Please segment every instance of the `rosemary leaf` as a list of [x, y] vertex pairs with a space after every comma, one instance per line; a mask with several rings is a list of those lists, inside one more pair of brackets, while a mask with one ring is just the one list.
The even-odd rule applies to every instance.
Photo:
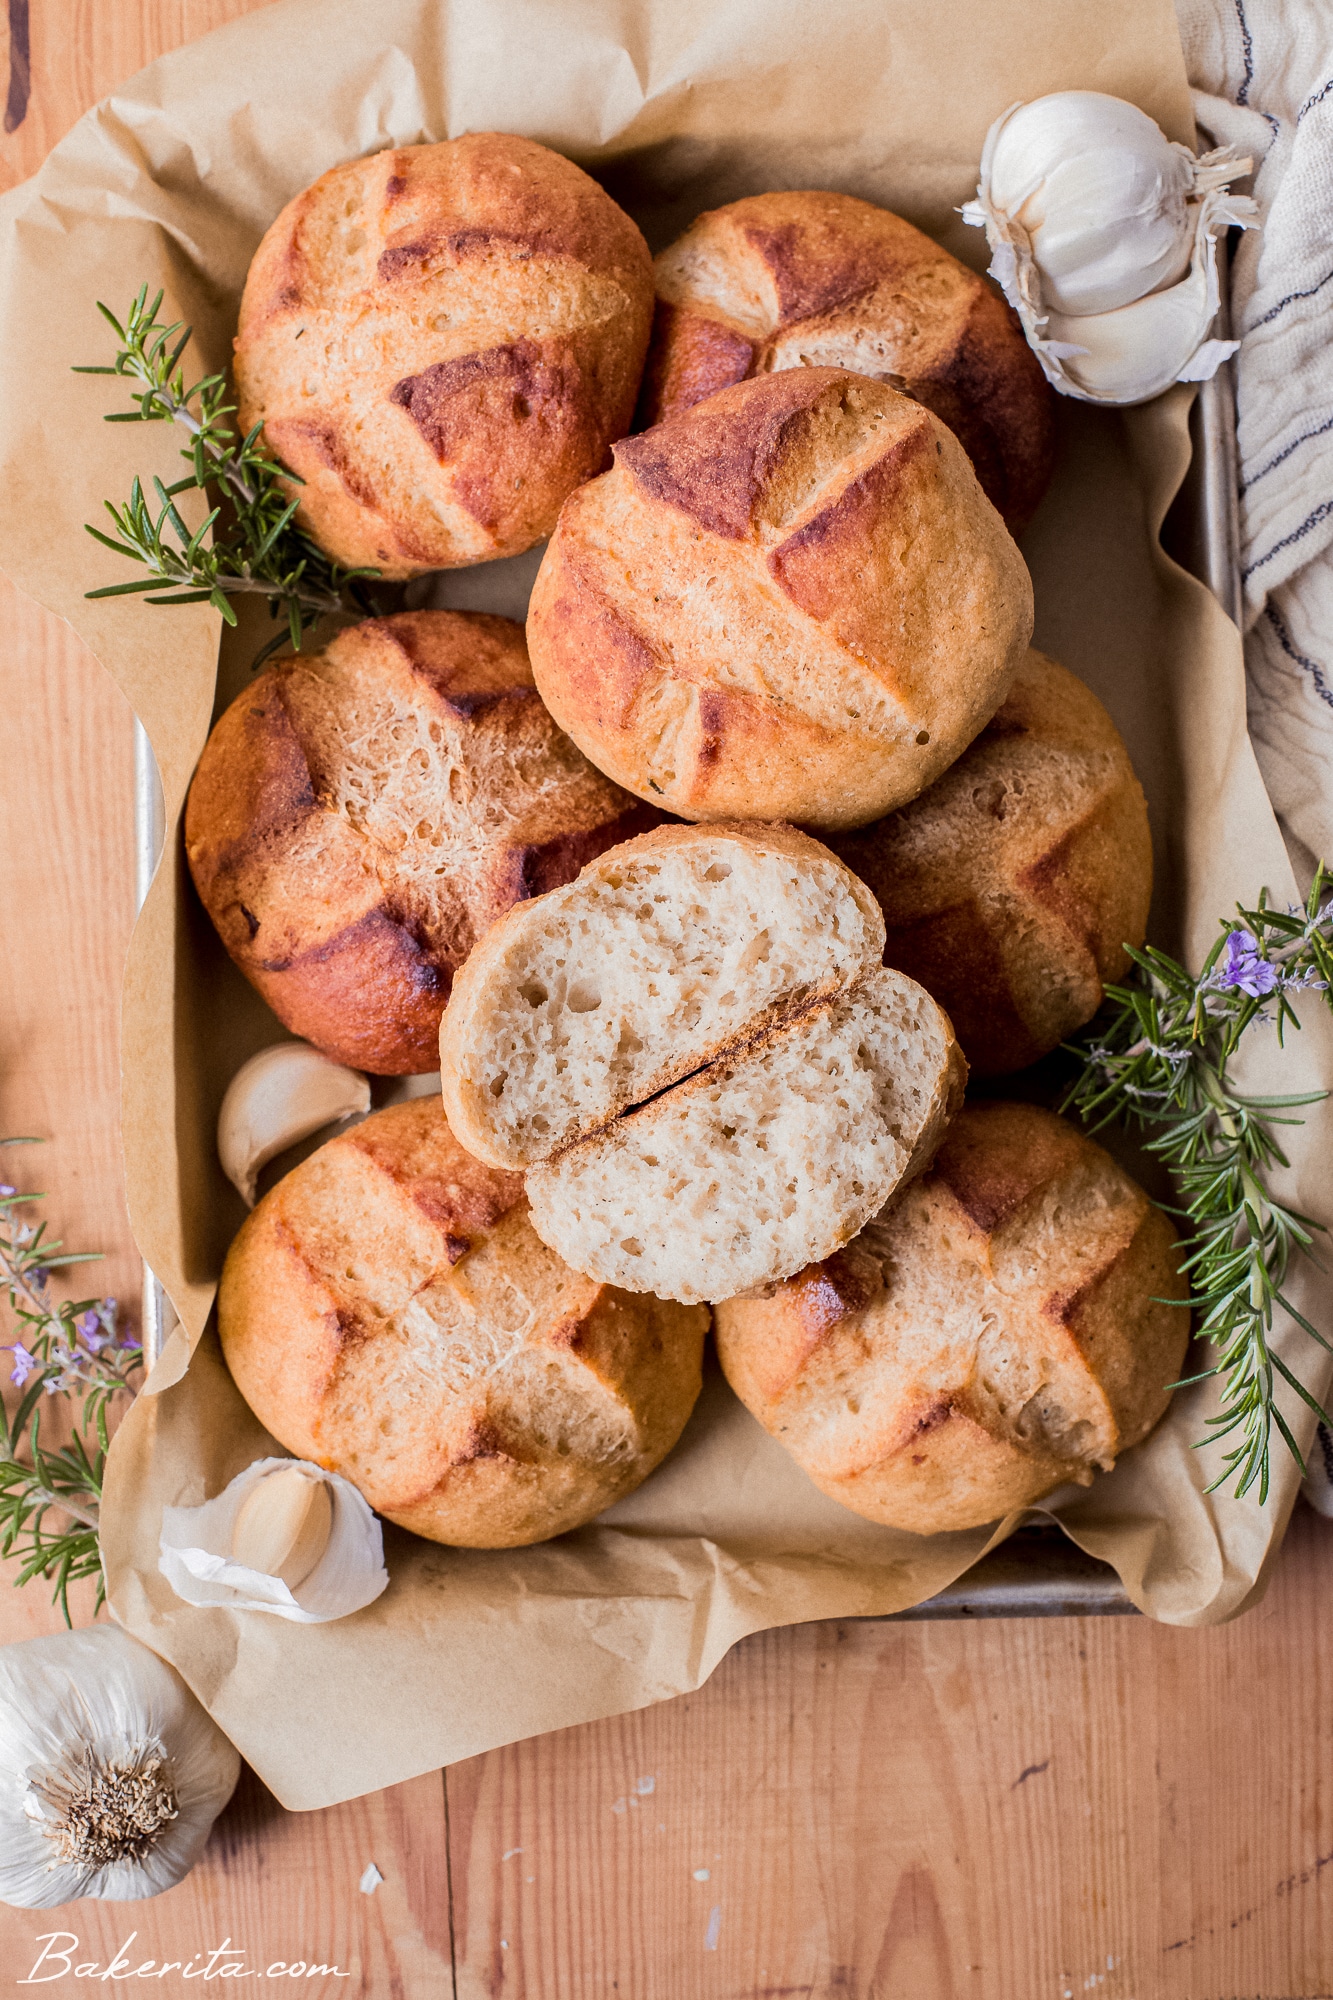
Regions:
[[1300, 1031], [1292, 995], [1313, 991], [1333, 1005], [1333, 904], [1329, 875], [1321, 863], [1305, 906], [1273, 910], [1264, 891], [1255, 910], [1238, 909], [1238, 922], [1224, 923], [1198, 978], [1156, 947], [1133, 952], [1133, 983], [1107, 988], [1107, 1008], [1074, 1051], [1083, 1066], [1061, 1109], [1076, 1109], [1094, 1131], [1116, 1119], [1149, 1132], [1145, 1148], [1165, 1160], [1180, 1200], [1176, 1213], [1190, 1226], [1181, 1250], [1199, 1335], [1213, 1346], [1215, 1363], [1188, 1381], [1222, 1379], [1221, 1406], [1200, 1446], [1235, 1438], [1209, 1491], [1230, 1483], [1237, 1498], [1257, 1484], [1260, 1502], [1269, 1494], [1272, 1429], [1305, 1470], [1293, 1434], [1275, 1398], [1279, 1378], [1326, 1423], [1329, 1415], [1271, 1346], [1274, 1311], [1282, 1310], [1323, 1349], [1331, 1343], [1293, 1308], [1282, 1289], [1293, 1254], [1311, 1256], [1322, 1225], [1282, 1204], [1270, 1190], [1269, 1174], [1288, 1165], [1274, 1128], [1303, 1122], [1289, 1113], [1322, 1100], [1325, 1091], [1256, 1097], [1235, 1090], [1228, 1071], [1243, 1035], [1256, 1021]]
[[[0, 1555], [19, 1559], [18, 1583], [45, 1578], [69, 1623], [68, 1589], [81, 1578], [98, 1576], [98, 1606], [102, 1597], [98, 1524], [106, 1457], [110, 1439], [109, 1406], [116, 1397], [133, 1391], [142, 1356], [137, 1342], [117, 1331], [114, 1299], [53, 1300], [48, 1286], [51, 1271], [98, 1258], [99, 1253], [64, 1251], [59, 1241], [48, 1237], [45, 1223], [24, 1219], [39, 1196], [0, 1182], [0, 1296], [7, 1297], [17, 1337], [0, 1348], [11, 1357], [9, 1376], [21, 1395], [11, 1415], [0, 1404]], [[42, 1415], [56, 1396], [72, 1400], [76, 1407], [73, 1435], [64, 1446], [48, 1446], [42, 1439]], [[0, 1147], [37, 1142], [17, 1138], [0, 1142]]]
[[[122, 323], [102, 301], [97, 308], [117, 336], [115, 363], [83, 365], [72, 372], [117, 376], [132, 384], [133, 409], [107, 413], [106, 422], [171, 422], [188, 433], [181, 455], [190, 467], [189, 476], [172, 482], [153, 481], [160, 511], [150, 511], [140, 479], [134, 479], [126, 504], [104, 503], [116, 530], [115, 538], [88, 523], [87, 532], [106, 548], [140, 565], [146, 574], [132, 582], [88, 591], [89, 599], [156, 591], [143, 600], [151, 604], [211, 603], [228, 624], [236, 624], [232, 596], [261, 594], [280, 629], [278, 639], [263, 649], [260, 660], [286, 642], [299, 652], [304, 635], [323, 618], [345, 611], [372, 609], [362, 586], [377, 570], [342, 567], [328, 558], [296, 523], [298, 477], [264, 453], [260, 425], [241, 437], [228, 421], [237, 407], [226, 400], [226, 376], [211, 373], [188, 387], [180, 363], [192, 334], [189, 325], [158, 322], [163, 293], [151, 300], [142, 286]], [[204, 490], [210, 497], [208, 517], [191, 531], [176, 504], [179, 495]]]

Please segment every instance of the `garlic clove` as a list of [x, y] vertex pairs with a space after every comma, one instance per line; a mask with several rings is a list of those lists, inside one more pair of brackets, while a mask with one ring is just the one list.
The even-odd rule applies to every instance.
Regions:
[[[365, 1499], [349, 1481], [310, 1462], [277, 1457], [257, 1461], [235, 1477], [219, 1495], [199, 1506], [163, 1509], [158, 1568], [179, 1597], [193, 1606], [268, 1613], [299, 1623], [323, 1623], [366, 1608], [388, 1587], [381, 1526]], [[324, 1546], [304, 1575], [297, 1574], [316, 1536], [319, 1503], [296, 1491], [295, 1480], [325, 1490], [330, 1518]]]
[[293, 1592], [310, 1574], [326, 1550], [332, 1526], [333, 1512], [329, 1486], [324, 1480], [312, 1480], [302, 1468], [293, 1465], [254, 1485], [238, 1512], [231, 1538], [231, 1553], [237, 1564], [281, 1579]]
[[369, 1082], [363, 1075], [332, 1061], [306, 1042], [279, 1043], [259, 1052], [239, 1068], [226, 1093], [218, 1118], [217, 1145], [222, 1168], [250, 1208], [254, 1206], [259, 1172], [276, 1155], [327, 1125], [370, 1110]]
[[1220, 299], [1215, 235], [1201, 227], [1196, 239], [1195, 256], [1187, 276], [1171, 288], [1150, 294], [1112, 312], [1074, 317], [1048, 312], [1038, 356], [1056, 387], [1083, 400], [1125, 406], [1148, 401], [1176, 382], [1207, 379], [1239, 344], [1208, 339]]

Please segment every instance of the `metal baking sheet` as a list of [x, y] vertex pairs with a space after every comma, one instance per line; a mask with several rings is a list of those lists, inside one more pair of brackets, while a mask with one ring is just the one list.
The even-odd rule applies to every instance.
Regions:
[[[1027, 1526], [932, 1599], [895, 1616], [907, 1620], [971, 1617], [1108, 1615], [1135, 1611], [1114, 1569], [1080, 1551], [1057, 1527]], [[1235, 407], [1233, 364], [1226, 363], [1200, 389], [1191, 414], [1192, 464], [1162, 532], [1167, 552], [1211, 589], [1226, 612], [1239, 626], [1241, 610]], [[164, 837], [163, 796], [155, 760], [147, 735], [136, 720], [134, 740], [135, 778], [136, 907], [141, 907], [161, 854]], [[176, 1317], [156, 1276], [145, 1263], [142, 1332], [146, 1368], [151, 1368]], [[1226, 245], [1219, 244], [1223, 298], [1227, 291]], [[1230, 334], [1225, 304], [1215, 331], [1223, 339]], [[390, 1091], [376, 1092], [376, 1104], [389, 1100]]]

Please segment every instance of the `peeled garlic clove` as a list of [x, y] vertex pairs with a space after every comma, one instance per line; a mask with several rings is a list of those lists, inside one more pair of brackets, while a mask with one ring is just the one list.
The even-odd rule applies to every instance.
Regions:
[[[274, 1457], [252, 1463], [213, 1499], [199, 1506], [164, 1508], [160, 1538], [159, 1569], [178, 1596], [191, 1605], [270, 1613], [294, 1622], [318, 1623], [346, 1616], [371, 1604], [388, 1586], [380, 1524], [364, 1498], [349, 1481], [310, 1462]], [[321, 1552], [313, 1553], [322, 1525], [320, 1505], [328, 1506], [327, 1532]], [[323, 1503], [298, 1489], [313, 1486], [327, 1497]]]
[[233, 1528], [231, 1553], [237, 1564], [281, 1579], [293, 1592], [310, 1574], [325, 1552], [332, 1527], [332, 1505], [328, 1483], [311, 1479], [300, 1467], [294, 1466], [273, 1474], [254, 1486], [240, 1508]]
[[258, 1053], [239, 1068], [225, 1095], [218, 1119], [217, 1146], [222, 1167], [249, 1207], [254, 1207], [259, 1172], [272, 1158], [324, 1126], [370, 1109], [370, 1089], [366, 1077], [329, 1059], [306, 1042], [279, 1043]]

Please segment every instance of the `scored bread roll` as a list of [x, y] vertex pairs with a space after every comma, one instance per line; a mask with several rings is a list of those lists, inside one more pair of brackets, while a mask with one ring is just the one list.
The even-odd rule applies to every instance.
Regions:
[[1030, 1505], [1064, 1482], [1085, 1483], [1149, 1433], [1166, 1409], [1189, 1339], [1188, 1287], [1178, 1264], [1175, 1227], [1107, 1153], [1063, 1120], [1030, 1104], [969, 1103], [951, 1124], [929, 1173], [912, 1184], [845, 1249], [759, 1298], [731, 1300], [714, 1313], [719, 1356], [731, 1387], [823, 1492], [865, 1518], [921, 1534], [973, 1527]]
[[630, 423], [650, 326], [652, 282], [648, 250], [634, 222], [574, 163], [527, 138], [474, 132], [448, 142], [387, 149], [332, 169], [285, 206], [262, 240], [245, 283], [234, 352], [241, 427], [263, 423], [266, 445], [300, 478], [298, 522], [339, 564], [371, 566], [395, 578], [520, 553], [550, 533], [565, 495], [604, 464], [607, 447]]
[[825, 191], [781, 191], [750, 197], [703, 215], [654, 261], [657, 305], [640, 409], [641, 422], [656, 424], [736, 380], [803, 365], [834, 366], [885, 381], [932, 409], [960, 439], [987, 495], [1016, 536], [1026, 526], [1050, 479], [1055, 451], [1054, 396], [1012, 310], [986, 282], [900, 217], [861, 199]]
[[887, 386], [834, 370], [810, 367], [749, 380], [614, 448], [615, 468], [570, 496], [541, 564], [529, 606], [528, 637], [537, 684], [559, 724], [616, 783], [684, 818], [790, 820], [826, 829], [865, 823], [915, 796], [958, 756], [1003, 698], [1032, 633], [1032, 589], [1024, 563], [951, 432], [930, 412]]
[[510, 1547], [542, 1540], [582, 1524], [638, 1485], [676, 1443], [699, 1392], [707, 1311], [619, 1292], [571, 1270], [537, 1237], [529, 1221], [520, 1178], [478, 1164], [452, 1137], [437, 1098], [419, 1099], [376, 1113], [305, 1160], [268, 1193], [243, 1226], [226, 1259], [219, 1296], [219, 1328], [226, 1361], [242, 1395], [267, 1429], [292, 1453], [350, 1479], [384, 1517], [428, 1539], [464, 1546]]
[[525, 1170], [534, 1227], [567, 1261], [607, 1282], [685, 1301], [714, 1300], [785, 1275], [849, 1239], [903, 1178], [924, 1168], [961, 1093], [963, 1068], [947, 1018], [918, 984], [881, 966], [883, 927], [872, 896], [825, 848], [789, 827], [664, 827], [601, 855], [570, 885], [510, 913], [485, 936], [460, 973], [440, 1031], [444, 1100], [454, 1133], [482, 1161]]
[[490, 923], [514, 902], [572, 878], [587, 859], [656, 817], [598, 773], [554, 724], [534, 688], [521, 626], [483, 614], [425, 611], [366, 621], [337, 634], [321, 652], [281, 659], [256, 678], [219, 718], [200, 760], [185, 807], [186, 852], [196, 888], [231, 957], [287, 1027], [341, 1062], [378, 1074], [432, 1071], [438, 1064], [438, 1028], [454, 971]]
[[1130, 963], [1125, 947], [1143, 945], [1152, 890], [1152, 852], [1146, 801], [1119, 733], [1101, 703], [1073, 673], [1034, 649], [1029, 651], [1004, 702], [959, 760], [916, 800], [869, 827], [830, 838], [830, 845], [875, 894], [886, 917], [886, 961], [921, 982], [948, 1012], [971, 1069], [981, 1075], [1005, 1074], [1034, 1063], [1092, 1017], [1103, 1001], [1105, 984], [1123, 977]]

